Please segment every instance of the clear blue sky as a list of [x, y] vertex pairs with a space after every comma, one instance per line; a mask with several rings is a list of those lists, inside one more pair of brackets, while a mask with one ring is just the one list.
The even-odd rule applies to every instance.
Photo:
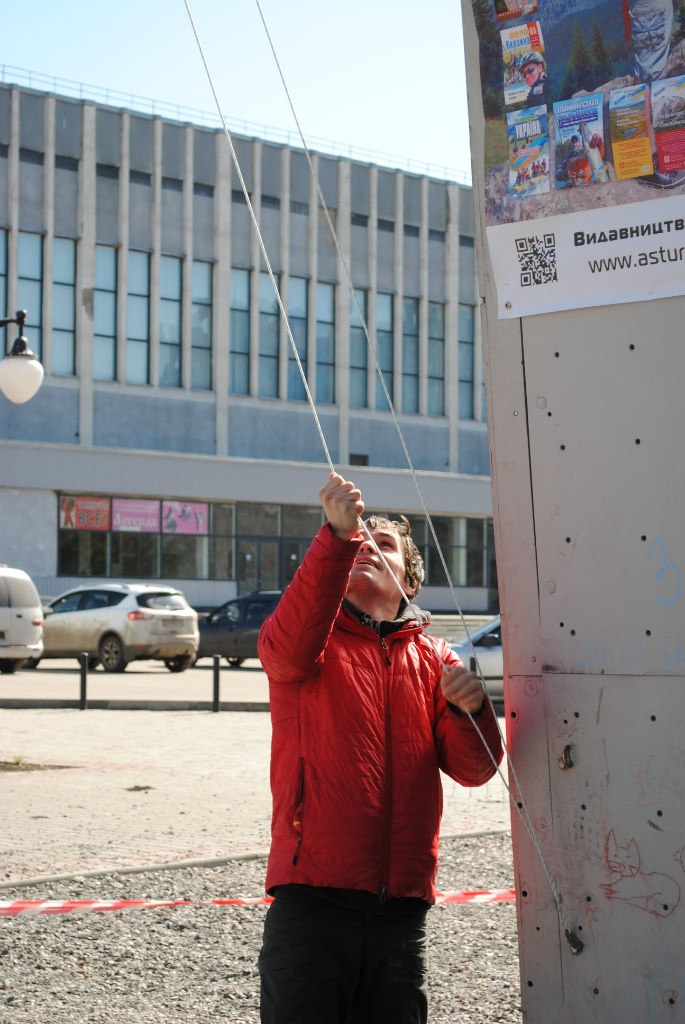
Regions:
[[[348, 0], [344, 4], [325, 0], [259, 0], [305, 137], [331, 140], [360, 149], [395, 154], [419, 162], [470, 172], [468, 127], [459, 0]], [[116, 0], [112, 3], [89, 0], [17, 0], [4, 6], [0, 64], [205, 111], [216, 108], [183, 0]], [[221, 105], [226, 117], [296, 131], [255, 0], [188, 0]]]

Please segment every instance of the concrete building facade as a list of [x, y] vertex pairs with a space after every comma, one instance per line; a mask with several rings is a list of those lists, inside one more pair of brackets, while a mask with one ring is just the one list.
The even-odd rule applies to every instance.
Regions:
[[[428, 573], [422, 603], [433, 610], [453, 610], [446, 567], [464, 610], [480, 611], [497, 606], [471, 188], [451, 182], [321, 153], [306, 152], [255, 138], [232, 137], [239, 173], [223, 131], [18, 86], [1, 85], [0, 98], [0, 314], [28, 310], [25, 333], [47, 374], [37, 397], [19, 407], [0, 396], [0, 514], [4, 526], [0, 560], [29, 571], [43, 595], [54, 595], [85, 579], [159, 579], [176, 584], [198, 605], [210, 605], [249, 590], [284, 587], [322, 519], [317, 494], [332, 464], [362, 487], [369, 511], [406, 512], [425, 555]], [[258, 222], [272, 277], [251, 217], [250, 203]]]

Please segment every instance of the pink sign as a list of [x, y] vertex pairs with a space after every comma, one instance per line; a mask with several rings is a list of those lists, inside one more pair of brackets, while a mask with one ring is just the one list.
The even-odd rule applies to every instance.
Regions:
[[162, 507], [163, 533], [168, 534], [179, 534], [208, 535], [208, 503], [164, 501]]
[[139, 499], [124, 499], [112, 498], [112, 514], [111, 519], [113, 531], [124, 532], [158, 533], [160, 529], [160, 505], [159, 501]]

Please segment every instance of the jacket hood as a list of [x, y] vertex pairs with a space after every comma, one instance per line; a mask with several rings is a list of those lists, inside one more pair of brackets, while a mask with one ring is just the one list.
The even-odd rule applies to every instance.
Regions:
[[384, 620], [379, 622], [366, 613], [357, 608], [349, 599], [345, 598], [342, 603], [342, 608], [365, 626], [384, 636], [406, 628], [419, 629], [424, 629], [430, 624], [431, 618], [430, 613], [423, 610], [417, 605], [405, 599], [395, 620]]

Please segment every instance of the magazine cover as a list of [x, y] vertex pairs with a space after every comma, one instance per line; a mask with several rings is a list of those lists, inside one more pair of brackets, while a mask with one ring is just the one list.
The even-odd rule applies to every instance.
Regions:
[[550, 163], [549, 134], [547, 108], [543, 105], [507, 113], [507, 125], [509, 152], [509, 179], [508, 191], [510, 197], [520, 198], [549, 192], [549, 167]]
[[537, 0], [495, 0], [495, 11], [497, 20], [503, 20], [526, 17], [537, 12]]
[[609, 97], [609, 117], [615, 174], [618, 180], [653, 174], [654, 170], [648, 128], [647, 110], [646, 106], [647, 88], [644, 84], [638, 84], [633, 86], [612, 90]]
[[609, 181], [608, 165], [605, 159], [603, 104], [603, 93], [596, 93], [571, 99], [558, 101], [553, 104], [555, 131], [555, 185], [559, 189], [604, 183]]
[[506, 27], [500, 30], [503, 65], [503, 88], [505, 105], [524, 103], [531, 105], [546, 102], [547, 96], [547, 74], [542, 33], [539, 21], [530, 21], [521, 25]]
[[652, 83], [651, 99], [652, 109], [652, 121], [655, 134], [659, 169], [664, 172], [685, 169], [685, 75], [674, 78], [659, 80]]

